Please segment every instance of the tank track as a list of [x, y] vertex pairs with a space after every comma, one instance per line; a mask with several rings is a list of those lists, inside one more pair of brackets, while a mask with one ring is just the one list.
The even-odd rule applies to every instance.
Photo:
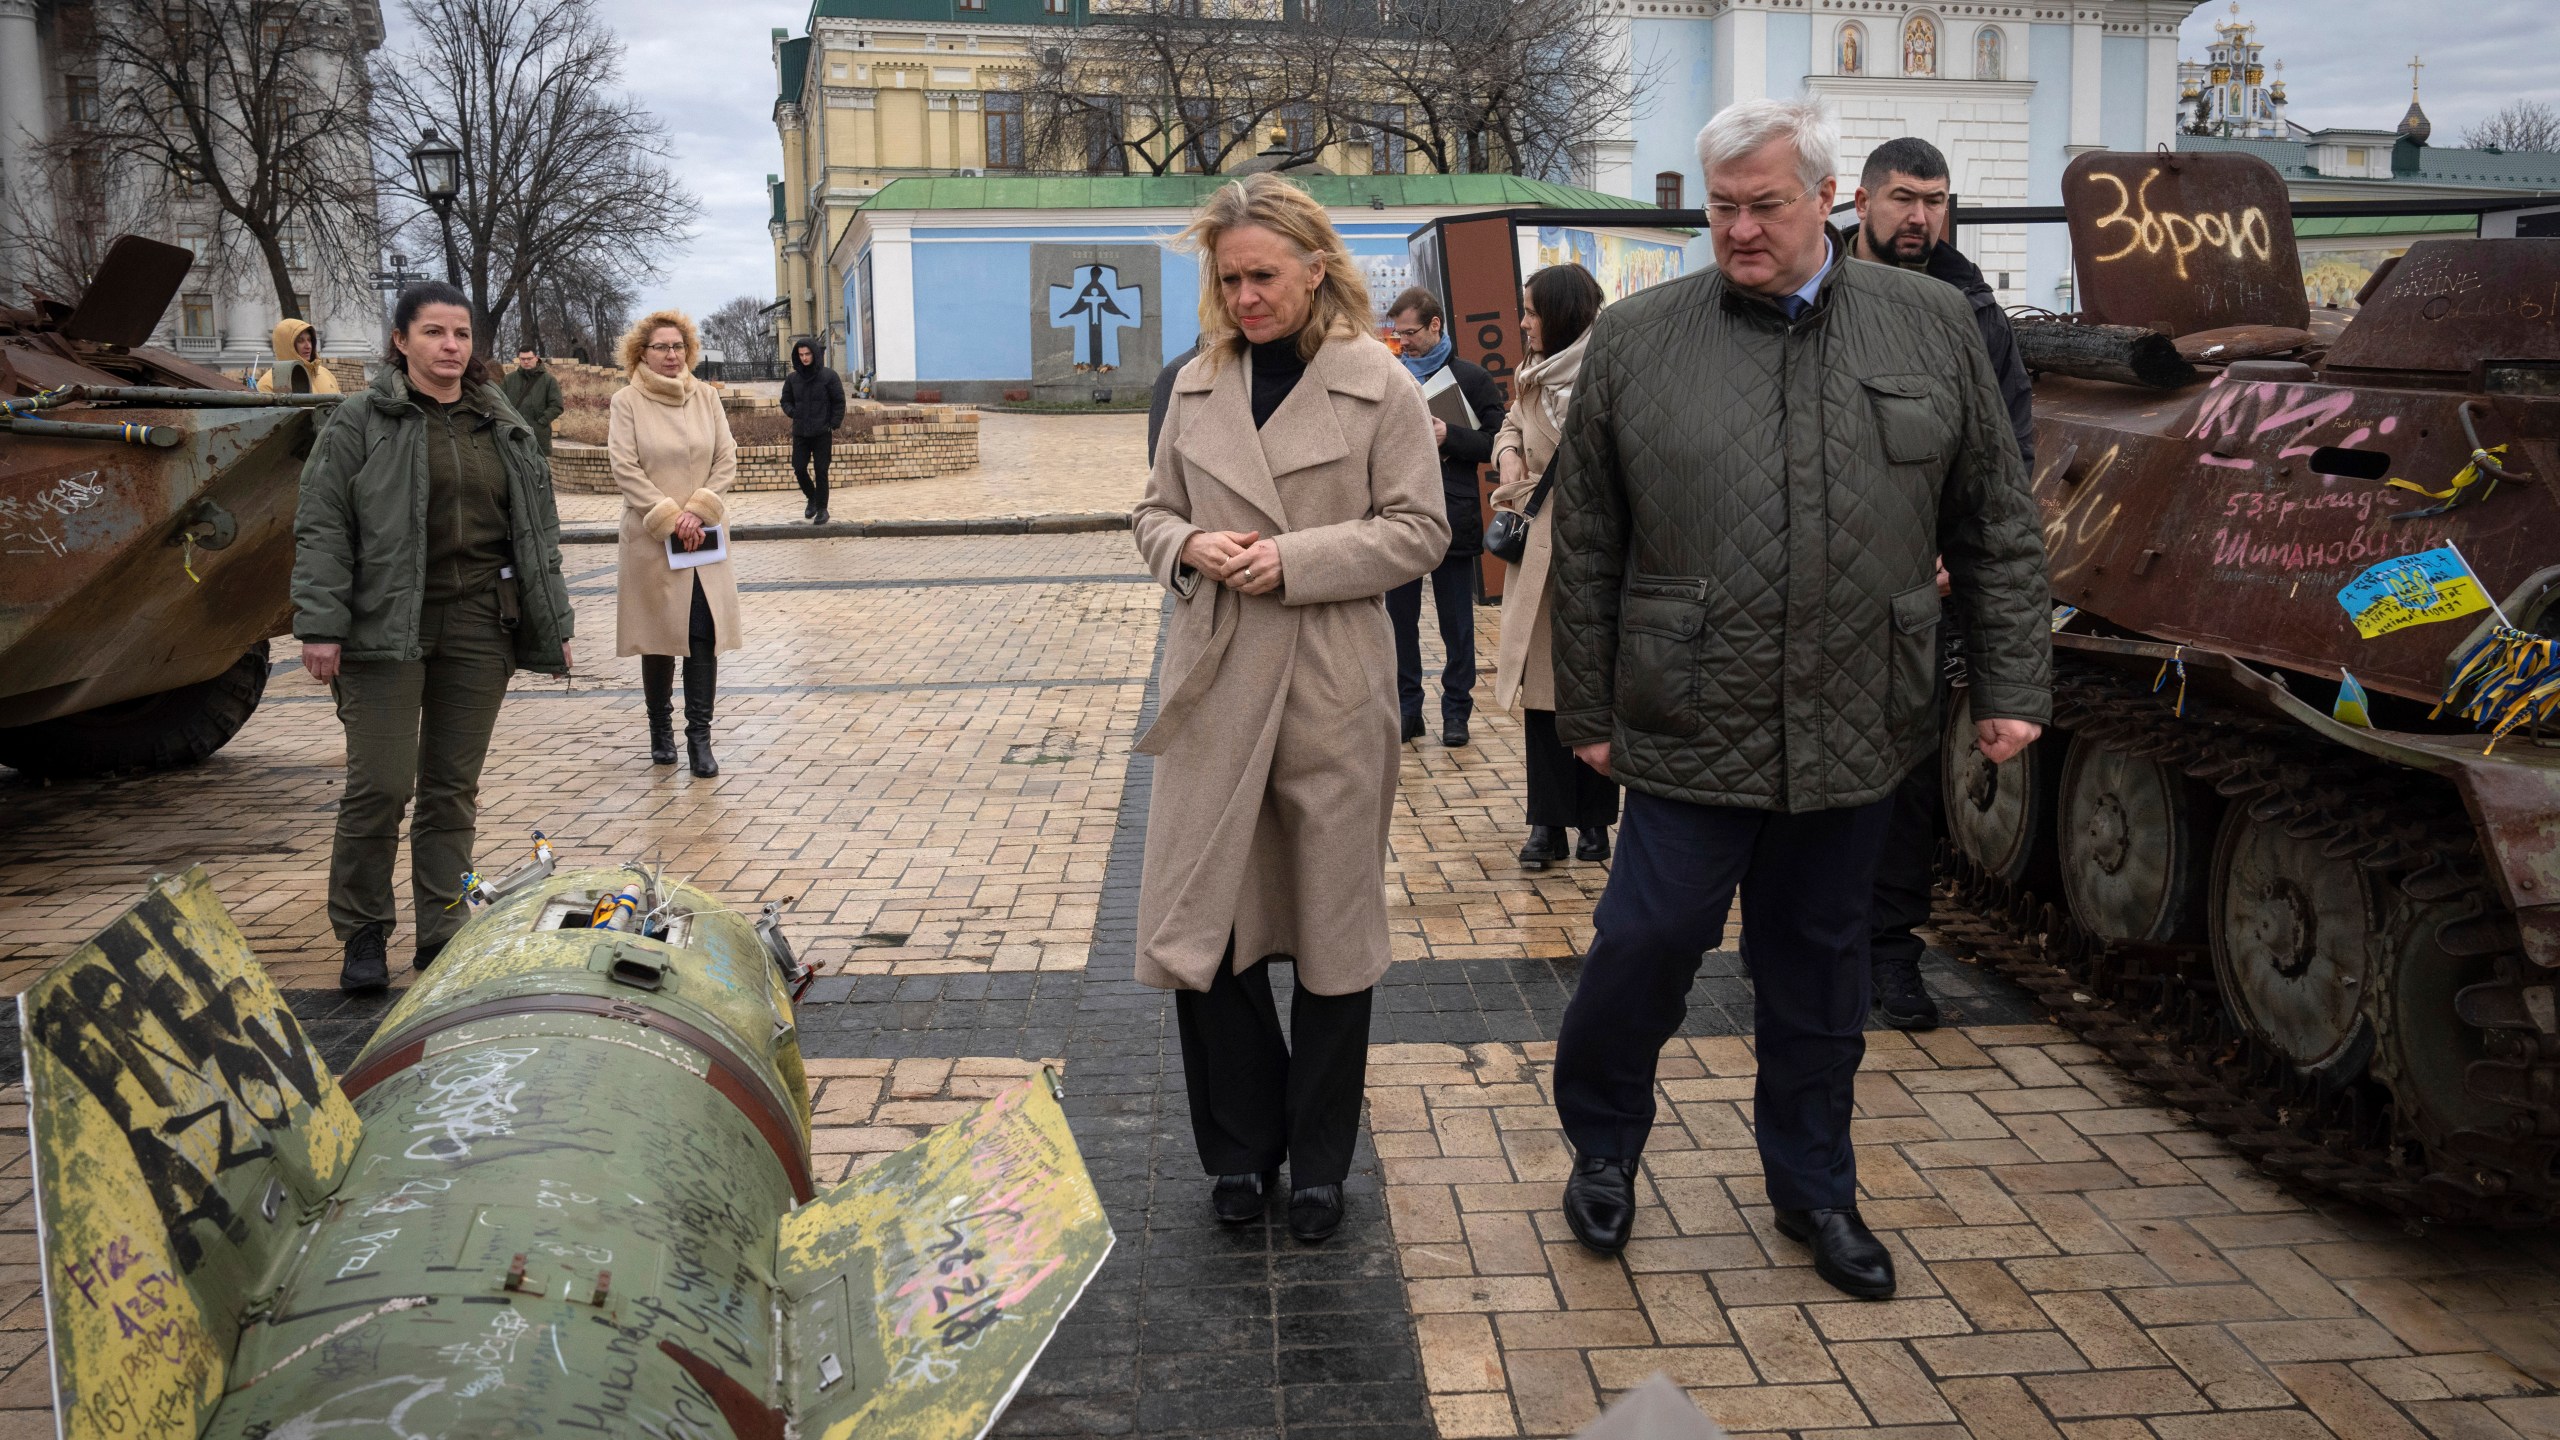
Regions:
[[[2514, 922], [2484, 872], [2473, 830], [2451, 785], [2324, 742], [2302, 729], [2188, 700], [2183, 716], [2135, 679], [2066, 652], [2057, 653], [2056, 729], [2176, 769], [2297, 838], [2321, 839], [2326, 856], [2364, 868], [2387, 900], [2395, 939], [2435, 927], [2434, 946], [2483, 978], [2462, 990], [2453, 1008], [2485, 1058], [2456, 1083], [2497, 1104], [2495, 1122], [2454, 1129], [2434, 1121], [2413, 1096], [2421, 1082], [2384, 1043], [2356, 1079], [2328, 1087], [2300, 1078], [2291, 1063], [2246, 1032], [2224, 1007], [2209, 945], [2112, 943], [2082, 929], [2062, 898], [2006, 885], [1948, 846], [1932, 925], [1948, 950], [1993, 966], [2028, 989], [2068, 1029], [2274, 1175], [2298, 1187], [2335, 1193], [2411, 1219], [2504, 1227], [2540, 1226], [2560, 1212], [2560, 1039], [2534, 1024], [2532, 1000], [2549, 1012], [2550, 976], [2524, 957]], [[2376, 964], [2363, 1009], [2371, 1026], [2393, 1025], [2394, 969], [2410, 947], [2395, 943]]]

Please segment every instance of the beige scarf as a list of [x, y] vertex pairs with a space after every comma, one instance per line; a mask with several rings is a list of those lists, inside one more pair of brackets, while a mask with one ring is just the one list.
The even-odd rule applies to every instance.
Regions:
[[687, 372], [674, 377], [660, 375], [644, 363], [630, 372], [631, 382], [643, 394], [658, 403], [679, 409], [686, 404], [699, 382]]
[[1522, 392], [1533, 394], [1553, 430], [1562, 431], [1588, 337], [1588, 331], [1562, 352], [1533, 360], [1522, 366], [1516, 377], [1516, 388]]

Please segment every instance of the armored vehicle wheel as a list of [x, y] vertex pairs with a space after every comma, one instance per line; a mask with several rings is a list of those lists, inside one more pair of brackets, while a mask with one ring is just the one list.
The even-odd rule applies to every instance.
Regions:
[[2295, 838], [2279, 821], [2255, 819], [2246, 806], [2234, 806], [2227, 814], [2216, 848], [2209, 911], [2211, 952], [2223, 999], [2242, 1028], [2288, 1060], [2298, 1072], [2333, 1086], [2360, 1074], [2373, 1049], [2373, 1030], [2362, 1003], [2371, 983], [2375, 957], [2385, 940], [2385, 921], [2367, 877], [2353, 862], [2325, 857], [2319, 839]]
[[2057, 839], [2063, 887], [2074, 918], [2093, 935], [2108, 941], [2166, 942], [2192, 933], [2206, 887], [2206, 859], [2212, 848], [2208, 799], [2181, 773], [2161, 763], [2101, 745], [2084, 735], [2073, 738], [2060, 776], [2057, 800]]
[[259, 704], [268, 679], [269, 643], [261, 640], [226, 672], [202, 682], [26, 726], [0, 729], [0, 765], [44, 778], [69, 778], [129, 770], [181, 768], [202, 762], [235, 736]]
[[2059, 738], [2050, 736], [1995, 767], [1977, 748], [1968, 692], [1959, 691], [1949, 706], [1939, 754], [1947, 833], [1959, 850], [1990, 876], [2009, 885], [2049, 881], [2054, 867], [2053, 820]]

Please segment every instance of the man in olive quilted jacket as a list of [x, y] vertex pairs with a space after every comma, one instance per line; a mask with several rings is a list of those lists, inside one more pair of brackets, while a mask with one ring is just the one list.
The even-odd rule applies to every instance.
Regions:
[[1577, 1156], [1565, 1192], [1566, 1219], [1584, 1244], [1608, 1253], [1624, 1246], [1634, 1209], [1633, 1175], [1651, 1129], [1656, 1052], [1679, 1030], [1689, 987], [1740, 888], [1758, 1037], [1754, 1125], [1777, 1229], [1808, 1246], [1824, 1280], [1861, 1298], [1893, 1293], [1892, 1259], [1859, 1218], [1850, 1121], [1869, 999], [1868, 910], [1894, 788], [1929, 746], [1939, 608], [1934, 562], [1942, 553], [1967, 630], [1978, 745], [1996, 760], [2017, 753], [2050, 717], [2049, 597], [2038, 521], [2002, 399], [1964, 296], [1930, 277], [1853, 259], [1827, 225], [1837, 165], [1833, 126], [1811, 101], [1748, 101], [1719, 112], [1698, 138], [1717, 269], [1652, 287], [1603, 311], [1592, 331], [1555, 468], [1557, 733], [1566, 745], [1628, 789], [1618, 860], [1595, 917], [1596, 935], [1557, 1039], [1556, 1104]]

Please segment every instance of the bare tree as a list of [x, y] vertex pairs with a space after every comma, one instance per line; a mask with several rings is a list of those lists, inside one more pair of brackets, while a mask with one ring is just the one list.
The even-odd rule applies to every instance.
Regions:
[[704, 317], [701, 328], [706, 347], [722, 350], [726, 364], [753, 366], [770, 364], [778, 345], [769, 301], [757, 296], [738, 296]]
[[494, 342], [506, 316], [548, 274], [574, 263], [625, 285], [659, 278], [664, 261], [688, 242], [698, 203], [669, 170], [666, 127], [620, 88], [623, 48], [600, 17], [596, 0], [406, 0], [418, 40], [377, 66], [377, 147], [385, 187], [421, 207], [407, 222], [419, 225], [425, 202], [407, 171], [406, 150], [429, 124], [462, 150], [462, 187], [452, 206], [460, 268], [486, 344]]
[[597, 364], [613, 365], [615, 344], [631, 320], [638, 296], [615, 267], [580, 254], [551, 266], [531, 282], [532, 316], [537, 323], [526, 326], [527, 339], [545, 353], [584, 355]]
[[2495, 148], [2503, 151], [2560, 152], [2560, 109], [2539, 101], [2519, 98], [2463, 131], [2462, 144], [2469, 148]]
[[1621, 61], [1626, 48], [1607, 17], [1587, 0], [1324, 0], [1306, 29], [1305, 42], [1324, 51], [1317, 68], [1331, 77], [1321, 96], [1341, 126], [1381, 144], [1400, 144], [1442, 173], [1499, 171], [1560, 180], [1574, 173], [1594, 143], [1620, 132], [1643, 111], [1655, 67]]
[[119, 6], [91, 34], [100, 71], [96, 120], [82, 127], [75, 149], [91, 156], [103, 183], [174, 188], [182, 198], [206, 198], [254, 251], [269, 275], [282, 316], [303, 319], [297, 275], [323, 274], [357, 284], [376, 256], [375, 201], [366, 147], [365, 51], [376, 41], [344, 0], [152, 0]]
[[1202, 0], [1121, 0], [1106, 10], [1096, 6], [1091, 23], [1058, 36], [1024, 93], [1025, 151], [1042, 168], [1163, 175], [1179, 169], [1211, 174], [1260, 149], [1267, 120], [1286, 117], [1310, 160], [1332, 136], [1321, 124], [1327, 110], [1307, 99], [1323, 86], [1307, 62], [1319, 52], [1295, 41], [1281, 25], [1278, 5]]
[[[0, 251], [8, 255], [10, 272], [28, 289], [67, 302], [76, 300], [95, 276], [113, 240], [124, 234], [165, 236], [173, 232], [165, 176], [133, 173], [135, 168], [103, 153], [79, 135], [57, 136], [35, 152], [0, 194]], [[198, 273], [215, 261], [209, 233], [199, 244]]]

